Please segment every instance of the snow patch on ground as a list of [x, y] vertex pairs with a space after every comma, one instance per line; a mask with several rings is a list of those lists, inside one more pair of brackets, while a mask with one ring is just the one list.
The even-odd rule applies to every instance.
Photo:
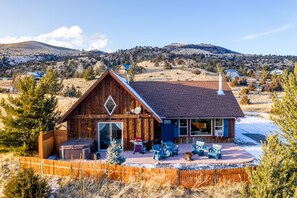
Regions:
[[230, 164], [178, 164], [160, 163], [152, 164], [148, 164], [128, 163], [123, 165], [128, 166], [137, 167], [150, 168], [172, 168], [182, 170], [208, 170], [219, 169], [238, 168], [242, 168], [247, 166], [251, 167], [260, 165], [259, 164], [259, 160], [257, 159], [256, 159], [251, 162], [246, 163]]
[[241, 118], [236, 120], [235, 129], [236, 132], [235, 137], [235, 142], [244, 149], [251, 154], [256, 158], [259, 159], [261, 154], [262, 154], [262, 149], [261, 144], [254, 140], [242, 134], [259, 134], [263, 135], [268, 136], [277, 132], [280, 132], [280, 128], [275, 123], [270, 120], [266, 118], [262, 118], [257, 116], [246, 116], [245, 118]]

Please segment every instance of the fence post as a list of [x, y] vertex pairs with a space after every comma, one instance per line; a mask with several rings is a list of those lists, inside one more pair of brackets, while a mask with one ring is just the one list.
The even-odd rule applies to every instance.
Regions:
[[38, 137], [38, 148], [39, 158], [43, 158], [43, 133], [41, 130]]
[[176, 174], [176, 185], [178, 188], [179, 184], [180, 171], [181, 170], [177, 169]]
[[217, 179], [216, 168], [214, 166], [214, 186], [216, 186]]
[[41, 175], [43, 176], [44, 174], [44, 162], [42, 158], [40, 164]]

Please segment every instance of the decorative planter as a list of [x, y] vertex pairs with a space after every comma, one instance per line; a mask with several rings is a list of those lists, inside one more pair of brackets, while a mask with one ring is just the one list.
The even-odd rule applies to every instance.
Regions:
[[192, 160], [192, 156], [195, 155], [191, 152], [186, 152], [185, 154], [185, 158], [187, 161], [191, 161]]

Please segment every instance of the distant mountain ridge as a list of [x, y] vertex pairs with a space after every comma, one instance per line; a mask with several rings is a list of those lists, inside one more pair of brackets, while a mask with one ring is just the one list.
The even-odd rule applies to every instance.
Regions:
[[[62, 47], [55, 46], [40, 42], [36, 41], [27, 41], [23, 42], [7, 44], [0, 44], [0, 55], [19, 56], [43, 55], [47, 54], [48, 55], [65, 56], [69, 56], [78, 55], [81, 51], [74, 49]], [[191, 54], [240, 54], [240, 53], [218, 46], [214, 45], [201, 43], [202, 44], [190, 44], [172, 43], [172, 44], [159, 48], [177, 54], [186, 54], [184, 55]], [[85, 53], [97, 54], [95, 53], [101, 54], [106, 52], [98, 50], [93, 50]]]
[[165, 48], [170, 50], [174, 53], [183, 54], [223, 54], [241, 54], [239, 53], [219, 46], [208, 44], [203, 43], [199, 44], [187, 44], [177, 43], [173, 43], [164, 47]]
[[24, 42], [15, 43], [7, 44], [0, 44], [0, 55], [19, 56], [43, 55], [47, 54], [48, 55], [56, 55], [60, 56], [75, 55], [79, 54], [80, 51], [73, 49], [62, 47], [55, 46], [40, 42], [36, 41], [26, 41]]

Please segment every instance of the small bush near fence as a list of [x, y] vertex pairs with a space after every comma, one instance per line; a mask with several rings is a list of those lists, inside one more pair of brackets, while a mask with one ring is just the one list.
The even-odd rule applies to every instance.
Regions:
[[9, 198], [30, 197], [37, 197], [42, 198], [49, 197], [50, 195], [50, 188], [47, 183], [47, 181], [43, 178], [42, 178], [37, 174], [35, 174], [34, 170], [30, 168], [25, 168], [17, 173], [17, 174], [9, 178], [9, 180], [5, 187], [3, 194], [5, 198]]
[[163, 183], [167, 183], [174, 186], [181, 186], [187, 188], [197, 188], [205, 186], [221, 185], [227, 182], [247, 182], [248, 180], [247, 175], [244, 168], [209, 170], [184, 170], [174, 169], [148, 168], [124, 166], [109, 164], [102, 164], [97, 161], [87, 162], [71, 161], [73, 162], [65, 161], [49, 160], [30, 157], [20, 157], [20, 164], [21, 168], [31, 167], [32, 168], [39, 173], [48, 175], [67, 176], [73, 178], [93, 178], [96, 180], [102, 178], [102, 177], [123, 182], [136, 181], [149, 181], [154, 178], [158, 178], [158, 182]]

